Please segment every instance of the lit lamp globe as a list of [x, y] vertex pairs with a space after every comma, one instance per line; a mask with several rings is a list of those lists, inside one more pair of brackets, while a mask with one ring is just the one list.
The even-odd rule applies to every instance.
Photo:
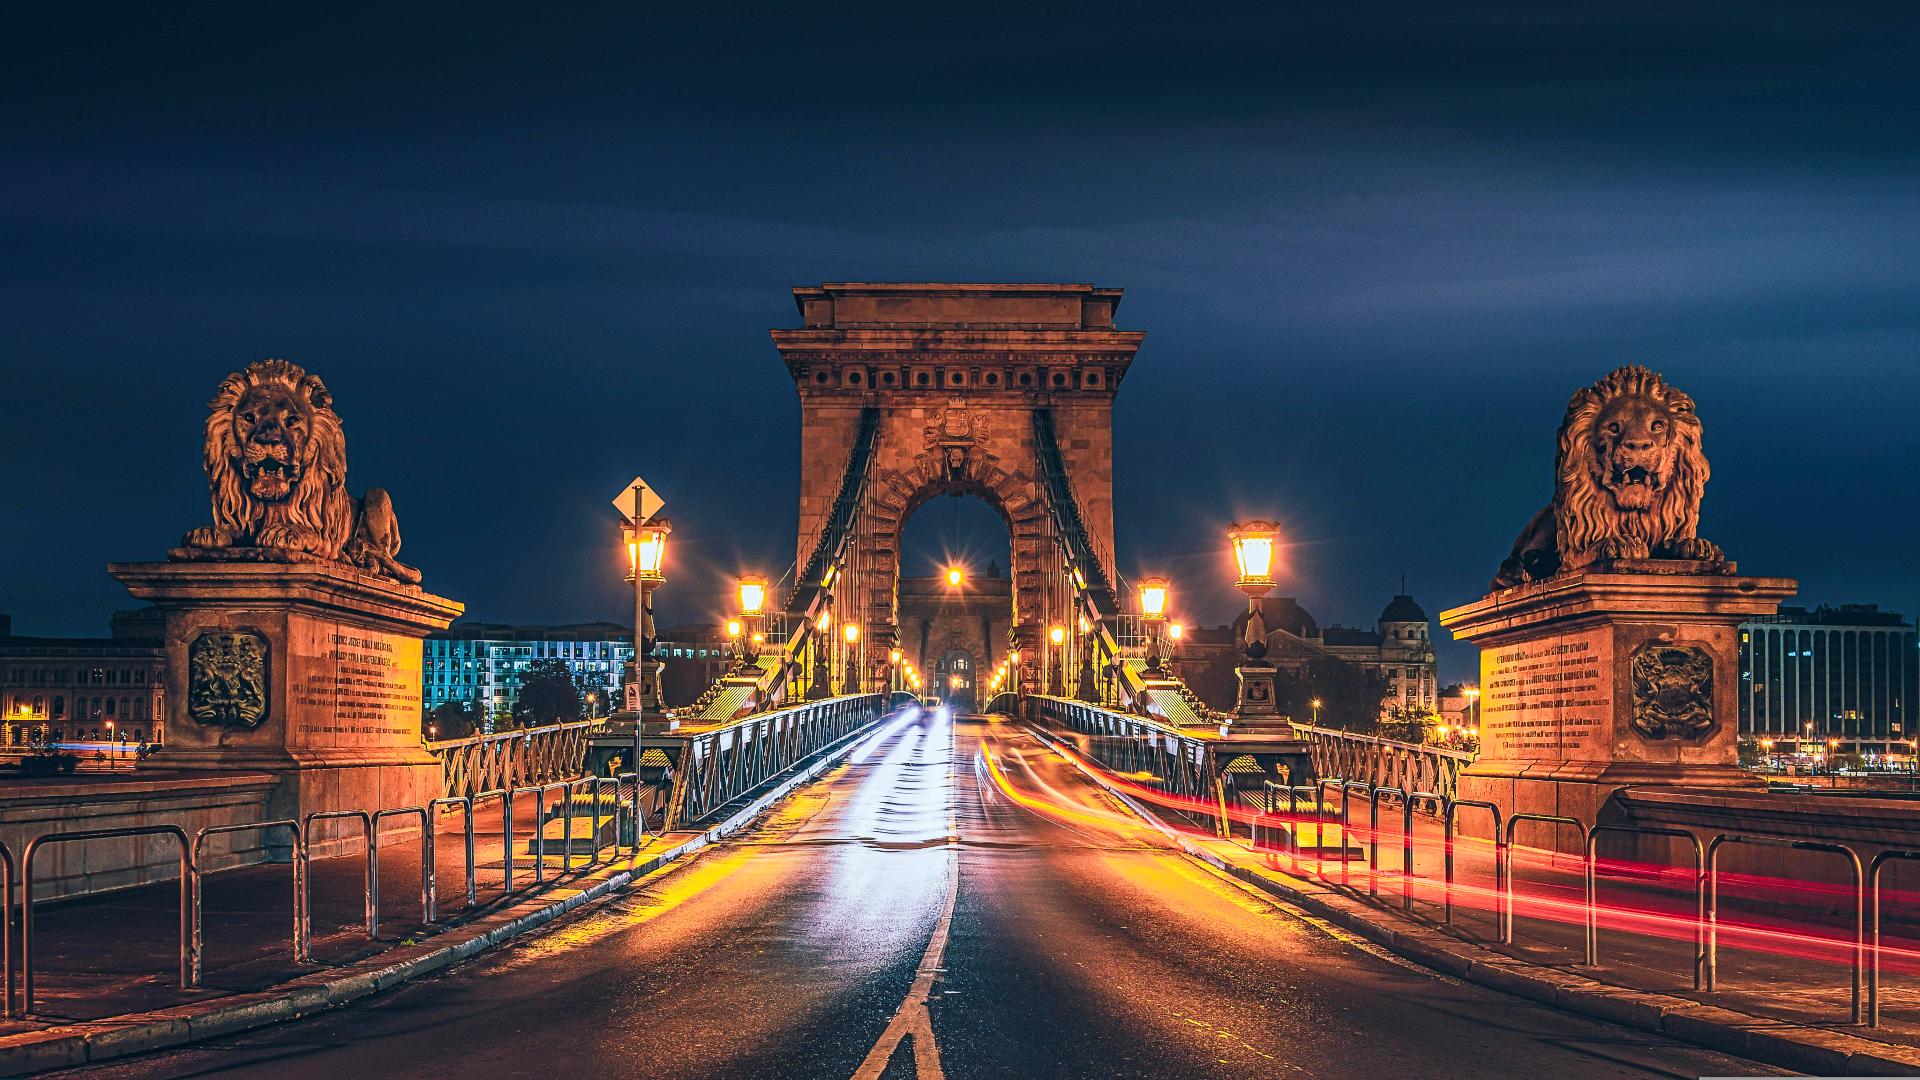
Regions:
[[663, 583], [664, 550], [667, 536], [671, 530], [671, 524], [667, 519], [659, 518], [640, 525], [630, 531], [627, 543], [630, 567], [630, 579], [637, 575], [639, 580], [651, 584]]
[[738, 595], [741, 614], [748, 618], [760, 617], [764, 612], [764, 603], [767, 585], [765, 577], [755, 574], [741, 576], [738, 582]]
[[1066, 633], [1065, 628], [1060, 626], [1055, 626], [1049, 629], [1049, 637], [1051, 644], [1057, 647], [1063, 645], [1065, 641]]
[[965, 583], [965, 570], [960, 565], [952, 565], [947, 568], [945, 575], [947, 585], [951, 588], [959, 588]]
[[1229, 534], [1239, 574], [1236, 586], [1249, 597], [1249, 618], [1244, 645], [1245, 654], [1249, 660], [1261, 660], [1267, 654], [1266, 629], [1259, 602], [1276, 586], [1273, 570], [1278, 528], [1276, 524], [1261, 519], [1232, 525]]
[[1160, 641], [1161, 628], [1166, 618], [1166, 605], [1169, 589], [1167, 580], [1159, 577], [1148, 577], [1140, 580], [1138, 587], [1142, 616], [1147, 625], [1148, 641], [1147, 661], [1144, 673], [1157, 678], [1163, 675]]
[[746, 659], [751, 662], [757, 659], [759, 647], [766, 640], [758, 625], [764, 613], [764, 605], [767, 587], [766, 578], [757, 574], [748, 574], [740, 577], [737, 584], [737, 593], [741, 618], [747, 637]]

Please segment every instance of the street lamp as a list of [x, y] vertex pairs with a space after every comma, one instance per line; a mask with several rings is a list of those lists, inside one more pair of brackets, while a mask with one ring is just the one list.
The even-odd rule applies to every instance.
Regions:
[[627, 546], [630, 568], [630, 579], [635, 583], [635, 650], [634, 671], [639, 697], [634, 719], [638, 725], [649, 706], [664, 711], [658, 676], [658, 667], [652, 658], [654, 635], [650, 602], [652, 590], [665, 582], [663, 571], [666, 538], [672, 527], [667, 518], [655, 518], [646, 522], [634, 521], [628, 529]]
[[1168, 624], [1167, 633], [1169, 642], [1166, 660], [1170, 676], [1177, 677], [1178, 671], [1178, 650], [1184, 635], [1184, 624], [1177, 622]]
[[758, 574], [745, 574], [737, 580], [737, 593], [741, 619], [748, 640], [743, 644], [743, 660], [750, 663], [757, 659], [758, 645], [764, 642], [764, 634], [760, 632], [767, 586], [765, 577]]
[[[814, 672], [808, 696], [809, 701], [831, 697], [832, 661], [836, 648], [830, 633], [832, 622], [831, 606], [822, 609], [815, 619], [810, 643], [814, 657]], [[828, 596], [825, 601], [830, 605], [832, 597]]]
[[848, 622], [843, 625], [843, 635], [847, 644], [847, 660], [843, 682], [847, 683], [849, 692], [858, 694], [862, 691], [863, 672], [858, 660], [857, 645], [860, 635], [860, 626], [854, 622]]
[[1095, 648], [1097, 640], [1093, 633], [1094, 626], [1084, 613], [1078, 616], [1080, 664], [1078, 679], [1078, 699], [1090, 703], [1099, 701], [1100, 697], [1094, 665]]
[[1316, 697], [1310, 700], [1310, 707], [1312, 711], [1312, 723], [1317, 727], [1319, 720], [1319, 713], [1323, 703], [1321, 699]]
[[957, 564], [949, 566], [944, 573], [948, 587], [958, 589], [964, 584], [966, 575], [963, 567]]
[[1249, 611], [1243, 644], [1244, 659], [1236, 670], [1239, 686], [1236, 714], [1243, 717], [1273, 717], [1278, 715], [1275, 699], [1276, 677], [1274, 666], [1267, 658], [1267, 631], [1260, 602], [1276, 585], [1273, 573], [1278, 526], [1270, 521], [1254, 520], [1233, 525], [1228, 532], [1239, 574], [1236, 585], [1249, 598]]
[[1064, 646], [1066, 639], [1066, 631], [1063, 626], [1055, 625], [1048, 630], [1048, 640], [1051, 647], [1043, 660], [1043, 664], [1048, 670], [1048, 693], [1059, 698], [1064, 696]]
[[1139, 580], [1138, 589], [1142, 615], [1148, 634], [1145, 675], [1157, 678], [1163, 675], [1160, 652], [1160, 629], [1165, 620], [1165, 608], [1169, 589], [1167, 579], [1158, 577], [1147, 577]]

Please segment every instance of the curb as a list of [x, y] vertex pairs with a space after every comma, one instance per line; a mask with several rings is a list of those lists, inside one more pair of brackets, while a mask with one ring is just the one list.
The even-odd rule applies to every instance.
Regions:
[[[1536, 967], [1468, 944], [1432, 928], [1413, 923], [1397, 928], [1376, 921], [1374, 909], [1330, 890], [1296, 888], [1230, 862], [1171, 829], [1145, 806], [1069, 756], [1068, 762], [1191, 857], [1415, 963], [1471, 983], [1627, 1027], [1644, 1030], [1762, 1063], [1820, 1075], [1920, 1075], [1920, 1050], [1884, 1043], [1835, 1030], [1799, 1027], [1677, 997], [1619, 987], [1556, 969]], [[1058, 743], [1050, 733], [1028, 726], [1050, 748]]]
[[[548, 902], [533, 896], [489, 917], [497, 918], [520, 907], [539, 906], [450, 944], [399, 945], [336, 971], [305, 976], [266, 990], [220, 998], [210, 1009], [197, 1003], [7, 1036], [10, 1045], [0, 1046], [0, 1075], [14, 1076], [82, 1065], [173, 1047], [298, 1019], [374, 995], [465, 961], [590, 903], [624, 892], [633, 884], [745, 827], [776, 803], [838, 763], [856, 742], [877, 730], [878, 722], [823, 750], [818, 758], [720, 823], [646, 859], [617, 870], [610, 863], [596, 872], [611, 872], [570, 895]], [[447, 935], [477, 930], [482, 922], [449, 929]]]

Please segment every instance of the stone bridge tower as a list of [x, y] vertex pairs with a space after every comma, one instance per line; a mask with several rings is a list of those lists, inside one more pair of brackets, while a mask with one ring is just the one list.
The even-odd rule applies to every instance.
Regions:
[[1027, 658], [1035, 653], [1049, 616], [1065, 617], [1053, 504], [1038, 426], [1044, 412], [1086, 538], [1108, 581], [1113, 580], [1112, 400], [1145, 334], [1114, 328], [1121, 290], [1069, 284], [909, 284], [831, 283], [793, 289], [803, 326], [772, 331], [772, 338], [797, 386], [803, 411], [797, 567], [806, 567], [834, 522], [836, 502], [858, 472], [865, 475], [859, 530], [845, 565], [860, 578], [852, 594], [867, 628], [868, 657], [883, 656], [895, 632], [901, 527], [914, 510], [938, 493], [973, 493], [995, 507], [1007, 522], [1012, 540], [1013, 637]]

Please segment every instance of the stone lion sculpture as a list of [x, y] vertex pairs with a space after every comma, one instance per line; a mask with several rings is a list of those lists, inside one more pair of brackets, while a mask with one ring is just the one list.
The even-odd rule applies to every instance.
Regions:
[[289, 361], [268, 358], [228, 376], [210, 402], [203, 449], [212, 502], [212, 524], [189, 531], [183, 541], [183, 557], [337, 561], [409, 584], [419, 583], [420, 572], [395, 560], [402, 541], [388, 492], [376, 487], [357, 500], [346, 491], [345, 435], [328, 390], [319, 378]]
[[1495, 590], [1575, 571], [1602, 560], [1641, 558], [1719, 561], [1725, 558], [1718, 546], [1696, 535], [1702, 494], [1710, 473], [1692, 398], [1643, 366], [1624, 366], [1572, 396], [1559, 431], [1554, 500], [1527, 525], [1490, 585]]

